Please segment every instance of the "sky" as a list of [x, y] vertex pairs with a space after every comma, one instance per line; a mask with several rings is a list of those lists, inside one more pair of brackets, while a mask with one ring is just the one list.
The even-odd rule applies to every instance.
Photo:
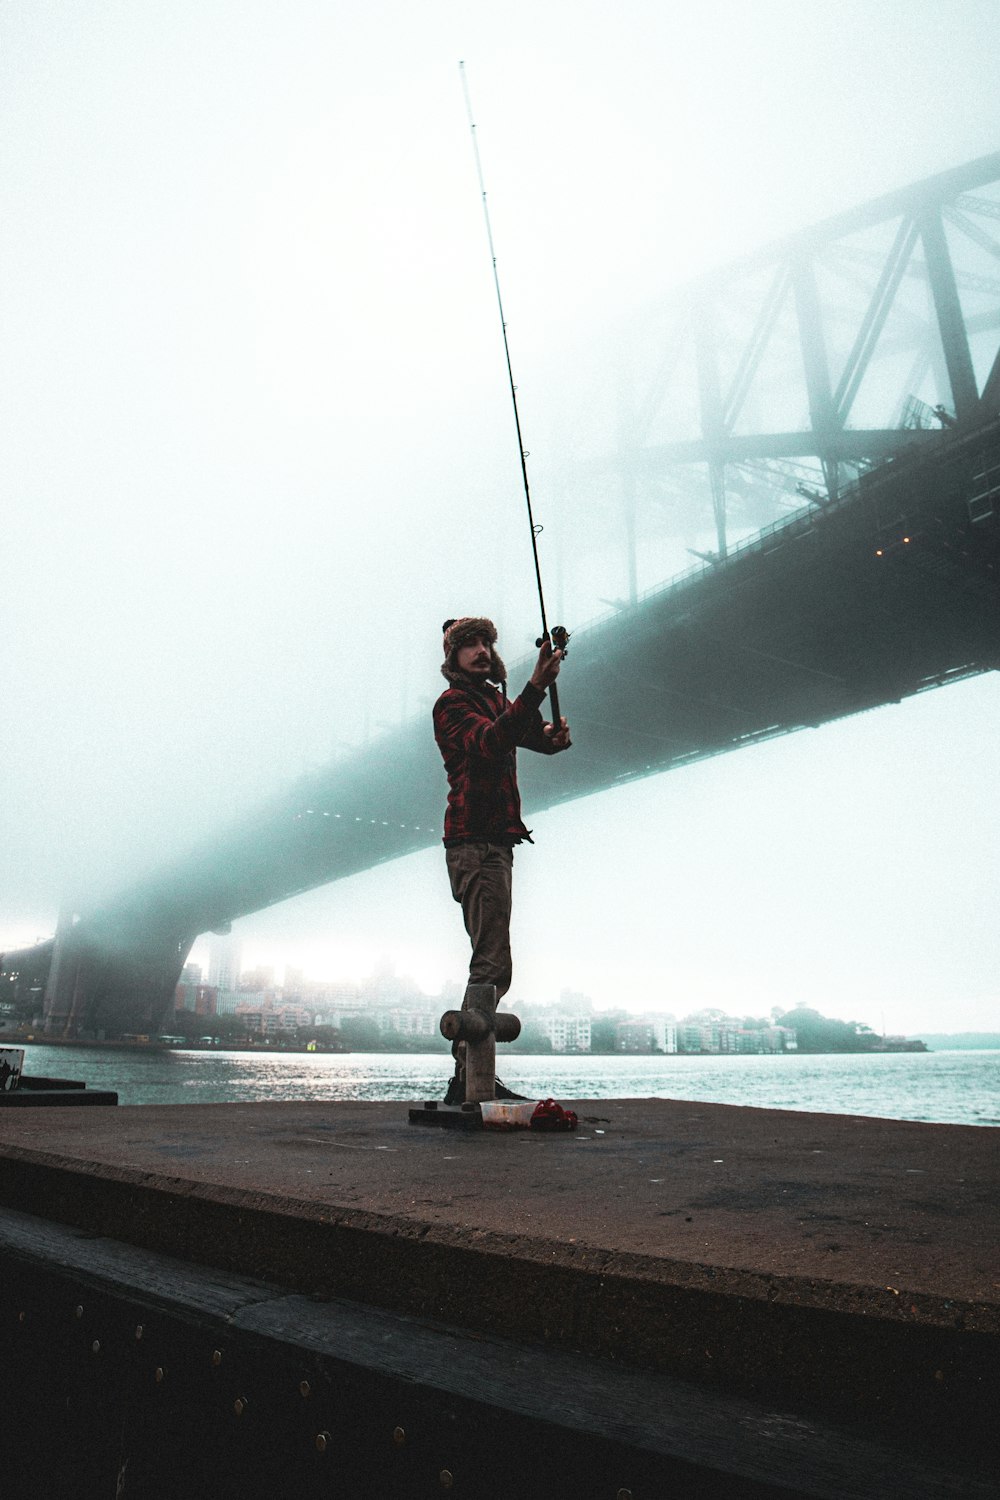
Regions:
[[[701, 0], [700, 4], [542, 0], [505, 4], [226, 0], [8, 0], [0, 26], [0, 407], [4, 452], [0, 858], [0, 949], [51, 933], [60, 904], [127, 881], [328, 758], [428, 709], [439, 689], [440, 621], [461, 613], [491, 614], [508, 659], [522, 656], [538, 631], [520, 473], [495, 298], [458, 63], [467, 64], [544, 559], [557, 609], [573, 629], [627, 589], [618, 502], [578, 478], [587, 439], [610, 431], [635, 330], [656, 330], [665, 300], [689, 279], [822, 218], [1000, 146], [995, 0]], [[514, 998], [547, 1001], [569, 988], [606, 1005], [686, 1011], [711, 1003], [741, 1015], [804, 1003], [895, 1032], [1000, 1028], [996, 895], [999, 810], [989, 770], [1000, 721], [1000, 676], [994, 674], [565, 806], [534, 818], [537, 846], [516, 859]], [[317, 977], [352, 977], [386, 960], [432, 991], [463, 973], [466, 941], [438, 851], [427, 851], [240, 922], [245, 960], [303, 966]], [[639, 557], [645, 584], [683, 567], [696, 536], [666, 515], [649, 526]], [[560, 687], [565, 713], [588, 697], [569, 660]]]

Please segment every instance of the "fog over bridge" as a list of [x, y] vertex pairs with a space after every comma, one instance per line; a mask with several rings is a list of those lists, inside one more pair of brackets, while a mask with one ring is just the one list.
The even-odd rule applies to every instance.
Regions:
[[[630, 591], [608, 617], [573, 631], [571, 658], [573, 751], [555, 761], [524, 755], [519, 768], [526, 814], [693, 761], [883, 705], [1000, 666], [1000, 152], [876, 200], [704, 278], [651, 317], [659, 348], [629, 380], [630, 413], [616, 452], [579, 460], [579, 505], [596, 484], [621, 486]], [[49, 1034], [72, 1036], [158, 1028], [194, 939], [266, 906], [439, 842], [446, 784], [426, 713], [295, 784], [236, 825], [108, 901], [67, 914], [54, 941], [6, 957], [3, 967], [22, 1014], [41, 1011]], [[638, 588], [636, 511], [651, 496], [660, 509], [710, 504], [716, 545], [688, 573], [641, 593]], [[779, 519], [748, 535], [747, 518], [776, 512]], [[531, 663], [511, 667], [509, 688], [516, 693]]]

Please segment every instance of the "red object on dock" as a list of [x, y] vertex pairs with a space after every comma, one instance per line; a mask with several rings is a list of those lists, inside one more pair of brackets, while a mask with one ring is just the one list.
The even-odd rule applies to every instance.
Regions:
[[535, 1129], [553, 1131], [557, 1130], [570, 1131], [577, 1128], [578, 1118], [574, 1111], [565, 1109], [552, 1098], [539, 1102], [531, 1118], [530, 1128]]

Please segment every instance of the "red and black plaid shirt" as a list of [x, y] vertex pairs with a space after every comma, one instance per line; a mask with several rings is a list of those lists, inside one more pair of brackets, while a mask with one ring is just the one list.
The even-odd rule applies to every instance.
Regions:
[[545, 695], [528, 681], [517, 698], [505, 704], [501, 694], [489, 684], [452, 686], [440, 696], [433, 711], [436, 738], [450, 783], [444, 829], [445, 846], [475, 840], [512, 844], [531, 837], [522, 820], [516, 774], [516, 747], [521, 746], [542, 753], [555, 753], [544, 733], [539, 706]]

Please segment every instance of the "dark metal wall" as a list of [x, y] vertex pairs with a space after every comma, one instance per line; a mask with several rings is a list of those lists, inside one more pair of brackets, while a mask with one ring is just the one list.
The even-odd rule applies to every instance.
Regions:
[[516, 1351], [496, 1344], [494, 1365], [460, 1392], [456, 1375], [466, 1361], [461, 1335], [416, 1331], [349, 1306], [317, 1308], [312, 1318], [300, 1299], [289, 1299], [285, 1321], [265, 1335], [248, 1327], [254, 1303], [282, 1302], [277, 1290], [174, 1264], [117, 1260], [117, 1284], [77, 1252], [68, 1268], [50, 1258], [58, 1236], [47, 1233], [37, 1254], [0, 1252], [0, 1401], [5, 1437], [4, 1500], [126, 1500], [201, 1500], [232, 1495], [247, 1500], [430, 1500], [447, 1494], [472, 1500], [658, 1500], [671, 1493], [706, 1500], [771, 1500], [812, 1493], [808, 1487], [787, 1489], [719, 1464], [700, 1433], [676, 1442], [677, 1453], [662, 1452], [663, 1434], [650, 1431], [646, 1442], [632, 1434], [611, 1369], [604, 1416], [595, 1421], [590, 1392], [575, 1391], [565, 1363], [554, 1360], [547, 1375], [518, 1364]]
[[907, 1419], [887, 1430], [874, 1400], [862, 1425], [833, 1425], [820, 1416], [629, 1368], [627, 1346], [620, 1365], [483, 1335], [342, 1301], [323, 1302], [13, 1213], [0, 1225], [0, 1406], [5, 1440], [2, 1490], [5, 1500], [196, 1500], [233, 1495], [245, 1500], [428, 1500], [445, 1494], [476, 1500], [806, 1500], [990, 1500], [996, 1494], [989, 1457], [996, 1444], [976, 1415], [991, 1399], [988, 1389], [938, 1437]]

